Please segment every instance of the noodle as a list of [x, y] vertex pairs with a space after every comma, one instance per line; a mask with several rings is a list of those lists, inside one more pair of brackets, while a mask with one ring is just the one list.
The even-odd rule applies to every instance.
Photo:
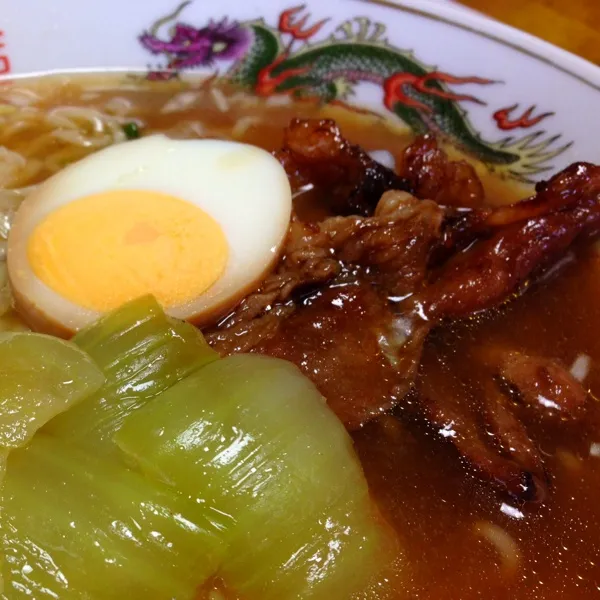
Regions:
[[[0, 90], [0, 331], [24, 328], [12, 311], [12, 302], [6, 267], [6, 254], [7, 240], [14, 215], [21, 202], [36, 185], [68, 164], [78, 160], [97, 150], [127, 140], [122, 128], [133, 108], [132, 103], [125, 98], [113, 97], [106, 102], [105, 110], [82, 106], [63, 105], [48, 109], [44, 105], [52, 95], [64, 93], [68, 85], [49, 86], [47, 95], [29, 88], [13, 86]], [[83, 89], [71, 85], [72, 92], [83, 105]]]
[[36, 103], [41, 99], [39, 94], [32, 90], [33, 89], [14, 87], [2, 94], [3, 99], [10, 105], [21, 107], [29, 106]]
[[[124, 125], [132, 123], [152, 134], [146, 119], [159, 115], [173, 115], [168, 126], [159, 126], [156, 130], [178, 139], [194, 139], [207, 137], [231, 140], [232, 130], [241, 138], [249, 127], [262, 121], [260, 116], [243, 114], [229, 126], [211, 124], [215, 114], [227, 115], [232, 107], [258, 107], [257, 99], [250, 97], [244, 92], [226, 93], [219, 88], [216, 80], [209, 78], [196, 85], [179, 82], [162, 82], [158, 85], [141, 79], [115, 79], [109, 76], [106, 81], [96, 77], [79, 77], [75, 82], [69, 77], [40, 77], [29, 82], [9, 84], [0, 88], [0, 330], [22, 328], [11, 309], [11, 299], [5, 265], [7, 240], [14, 215], [23, 199], [39, 184], [68, 165], [110, 145], [127, 141]], [[129, 90], [136, 92], [134, 96], [126, 96]]]
[[211, 94], [215, 102], [215, 104], [219, 111], [223, 112], [227, 112], [229, 110], [230, 106], [225, 95], [220, 89], [216, 88], [211, 88]]
[[[43, 78], [35, 81], [33, 90], [25, 84], [0, 88], [0, 189], [18, 189], [39, 183], [65, 166], [109, 145], [126, 141], [123, 125], [134, 122], [140, 129], [146, 127], [144, 116], [151, 114], [163, 114], [182, 113], [182, 121], [163, 132], [176, 138], [223, 137], [222, 131], [213, 131], [201, 117], [193, 119], [184, 112], [198, 108], [207, 98], [217, 112], [226, 114], [234, 107], [257, 107], [257, 99], [241, 92], [227, 94], [211, 80], [206, 80], [199, 86], [190, 87], [183, 83], [161, 84], [160, 95], [167, 97], [162, 105], [153, 107], [138, 104], [135, 99], [113, 94], [116, 84], [101, 86], [98, 81], [92, 81], [93, 87], [63, 78]], [[234, 136], [242, 136], [249, 127], [261, 120], [258, 116], [244, 115], [234, 127]], [[139, 80], [127, 86], [125, 81], [117, 83], [121, 93], [129, 88], [140, 91], [156, 89], [148, 82]], [[290, 101], [286, 98], [279, 98], [270, 102], [283, 105]]]
[[133, 109], [133, 103], [129, 99], [121, 97], [114, 97], [107, 102], [105, 106], [105, 111], [109, 114], [117, 116], [124, 117], [130, 115]]
[[8, 189], [23, 187], [41, 181], [69, 163], [77, 160], [91, 152], [126, 139], [122, 126], [132, 108], [131, 103], [123, 98], [110, 98], [105, 112], [86, 106], [59, 106], [48, 110], [43, 107], [44, 98], [30, 89], [13, 87], [0, 93], [0, 188]]
[[395, 159], [393, 155], [389, 151], [385, 150], [374, 150], [368, 153], [371, 158], [387, 167], [391, 169], [395, 169]]
[[22, 155], [3, 146], [0, 146], [0, 187], [10, 187], [11, 184], [17, 176], [19, 171], [25, 168], [27, 161]]

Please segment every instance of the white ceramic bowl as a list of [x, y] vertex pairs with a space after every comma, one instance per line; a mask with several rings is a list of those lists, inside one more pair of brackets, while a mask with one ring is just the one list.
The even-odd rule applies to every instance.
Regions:
[[600, 161], [598, 102], [600, 98], [600, 68], [524, 33], [446, 4], [420, 0], [376, 3], [353, 0], [306, 0], [305, 8], [293, 8], [288, 0], [221, 0], [217, 3], [194, 0], [177, 5], [178, 0], [145, 0], [141, 2], [73, 0], [20, 0], [4, 4], [0, 18], [0, 72], [6, 77], [65, 70], [149, 70], [149, 77], [159, 78], [216, 71], [261, 94], [296, 93], [359, 105], [403, 119], [416, 132], [431, 130], [446, 137], [499, 172], [512, 177], [533, 180], [576, 160]]

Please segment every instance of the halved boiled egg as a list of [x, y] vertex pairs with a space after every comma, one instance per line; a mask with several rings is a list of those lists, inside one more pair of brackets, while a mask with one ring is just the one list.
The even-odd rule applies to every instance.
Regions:
[[17, 309], [34, 329], [67, 336], [127, 301], [146, 294], [153, 294], [170, 315], [202, 326], [228, 311], [258, 284], [274, 263], [286, 235], [291, 213], [291, 191], [284, 169], [269, 153], [251, 145], [217, 140], [172, 140], [160, 134], [105, 149], [69, 166], [46, 181], [26, 198], [17, 214], [9, 236], [7, 261]]

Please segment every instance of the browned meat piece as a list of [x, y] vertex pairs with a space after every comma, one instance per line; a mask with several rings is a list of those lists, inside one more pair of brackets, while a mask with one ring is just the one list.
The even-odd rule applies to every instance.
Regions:
[[489, 239], [475, 243], [468, 249], [449, 260], [435, 281], [424, 290], [414, 301], [415, 308], [428, 319], [437, 322], [446, 318], [461, 318], [499, 305], [516, 293], [530, 278], [560, 259], [569, 246], [582, 234], [598, 233], [600, 229], [600, 203], [596, 199], [592, 205], [578, 206], [572, 209], [510, 225], [501, 229]]
[[518, 393], [517, 399], [543, 417], [555, 417], [560, 419], [580, 417], [587, 398], [587, 392], [578, 380], [574, 378], [568, 370], [556, 360], [534, 356], [529, 356], [521, 352], [511, 351], [503, 353], [496, 364], [499, 374], [515, 387]]
[[[253, 350], [288, 359], [298, 365], [316, 384], [348, 428], [354, 429], [396, 404], [404, 395], [413, 380], [428, 327], [416, 321], [419, 331], [411, 330], [413, 324], [401, 317], [397, 319], [387, 298], [388, 293], [409, 294], [423, 282], [430, 250], [440, 233], [443, 210], [433, 202], [422, 202], [403, 192], [388, 192], [383, 196], [373, 217], [336, 217], [327, 219], [316, 226], [293, 222], [278, 271], [268, 277], [259, 291], [247, 297], [234, 313], [216, 328], [205, 333], [209, 343], [223, 354]], [[333, 280], [333, 286], [310, 293], [310, 289]], [[303, 298], [298, 295], [300, 287], [309, 291]], [[358, 276], [353, 275], [354, 265], [360, 265]], [[386, 294], [377, 290], [385, 284]]]
[[463, 207], [479, 207], [483, 205], [485, 199], [483, 186], [472, 165], [463, 160], [457, 161], [451, 161], [443, 150], [438, 147], [437, 140], [431, 135], [419, 136], [405, 151], [400, 158], [398, 172], [408, 181], [415, 195], [420, 198], [433, 200], [441, 205]]
[[374, 216], [369, 218], [351, 217], [335, 217], [327, 219], [320, 224], [320, 229], [328, 235], [338, 258], [345, 263], [358, 264], [364, 267], [375, 267], [378, 281], [390, 296], [402, 297], [415, 291], [425, 278], [427, 264], [432, 247], [440, 237], [440, 230], [444, 212], [436, 203], [429, 201], [420, 201], [406, 192], [390, 191], [383, 195], [376, 209]]
[[[579, 382], [572, 377], [568, 370], [555, 360], [529, 356], [521, 352], [494, 347], [484, 347], [476, 358], [488, 368], [488, 375], [479, 373], [479, 380], [469, 382], [465, 387], [470, 392], [461, 397], [446, 385], [440, 385], [435, 378], [435, 369], [440, 365], [433, 365], [433, 380], [431, 371], [417, 380], [418, 394], [416, 404], [420, 416], [444, 438], [453, 444], [459, 453], [478, 474], [518, 501], [541, 503], [547, 495], [549, 482], [543, 462], [542, 454], [530, 436], [524, 423], [519, 417], [519, 407], [522, 403], [543, 417], [555, 417], [557, 424], [563, 426], [565, 418], [576, 418], [582, 416], [587, 394]], [[517, 389], [516, 402], [511, 402], [506, 394], [514, 397], [513, 390], [505, 382]], [[495, 374], [499, 374], [505, 379], [495, 382]], [[473, 398], [475, 388], [481, 390]]]
[[[494, 307], [511, 298], [532, 277], [562, 258], [566, 249], [579, 238], [600, 233], [600, 168], [589, 165], [574, 165], [538, 188], [538, 194], [521, 209], [517, 206], [493, 211], [486, 224], [477, 217], [476, 211], [463, 219], [471, 219], [474, 240], [485, 232], [491, 237], [473, 243], [468, 249], [456, 255], [445, 264], [430, 284], [404, 304], [415, 322], [420, 317], [433, 329], [444, 319], [466, 318], [476, 312]], [[490, 368], [490, 380], [471, 384], [483, 386], [477, 402], [454, 398], [446, 388], [443, 393], [428, 378], [419, 384], [419, 406], [423, 417], [454, 444], [461, 455], [485, 478], [517, 499], [540, 501], [546, 495], [547, 485], [541, 456], [504, 394], [493, 382], [493, 374], [499, 374], [516, 389], [521, 402], [536, 409], [537, 414], [578, 417], [587, 397], [585, 390], [558, 361], [528, 356], [522, 353], [485, 349], [482, 358]], [[470, 234], [467, 226], [466, 234], [457, 229], [463, 244]]]
[[536, 194], [530, 198], [512, 205], [494, 209], [483, 222], [483, 228], [490, 227], [502, 227], [514, 223], [531, 219], [566, 209], [572, 206], [590, 201], [598, 198], [600, 194], [600, 166], [580, 162], [571, 165], [547, 181], [538, 183], [536, 187]]
[[435, 268], [457, 253], [462, 251], [475, 241], [487, 233], [489, 229], [485, 226], [485, 222], [493, 209], [454, 209], [446, 208], [444, 220], [442, 226], [442, 234], [438, 243], [433, 249], [429, 266]]
[[489, 380], [484, 383], [483, 390], [484, 397], [482, 411], [483, 425], [489, 444], [496, 449], [500, 455], [512, 461], [526, 472], [524, 479], [527, 484], [515, 490], [507, 490], [517, 499], [541, 501], [545, 498], [547, 491], [547, 480], [541, 454], [531, 439], [524, 424], [517, 418], [508, 400], [493, 382]]
[[391, 170], [375, 161], [358, 146], [353, 145], [343, 138], [339, 129], [333, 120], [294, 119], [285, 131], [283, 148], [274, 153], [285, 169], [295, 190], [309, 183], [315, 184], [330, 197], [332, 212], [341, 215], [368, 215], [372, 214], [382, 194], [389, 189], [409, 190], [408, 184]]
[[466, 398], [455, 397], [452, 391], [431, 384], [430, 377], [418, 381], [418, 410], [421, 416], [444, 439], [453, 444], [468, 466], [482, 478], [490, 482], [500, 490], [521, 501], [541, 502], [547, 494], [546, 477], [539, 452], [531, 441], [522, 425], [514, 416], [506, 404], [506, 399], [490, 385], [480, 392], [480, 402], [475, 403]]
[[390, 361], [381, 342], [384, 337], [393, 345], [393, 330], [394, 316], [388, 303], [367, 282], [349, 282], [323, 290], [313, 297], [304, 306], [282, 322], [277, 335], [254, 348], [255, 351], [289, 360], [297, 365], [316, 385], [337, 415], [350, 430], [355, 429], [394, 406], [403, 398], [412, 383], [420, 354], [420, 347], [415, 355], [399, 354], [397, 358], [402, 361], [403, 370], [398, 370]]
[[382, 298], [392, 293], [403, 295], [411, 293], [423, 282], [430, 249], [440, 235], [442, 211], [434, 202], [422, 202], [403, 192], [389, 192], [383, 196], [373, 217], [333, 217], [315, 225], [294, 221], [290, 228], [283, 255], [276, 272], [268, 276], [259, 290], [246, 298], [231, 315], [216, 327], [206, 331], [207, 339], [215, 349], [224, 354], [247, 351], [277, 332], [279, 323], [295, 310], [295, 299], [300, 291], [331, 282], [341, 271], [343, 263], [349, 268], [353, 265], [371, 268], [370, 280], [386, 286]]
[[275, 334], [282, 320], [291, 314], [295, 308], [292, 295], [300, 289], [323, 284], [333, 279], [340, 271], [341, 265], [333, 256], [328, 236], [315, 226], [292, 220], [281, 260], [276, 271], [266, 278], [259, 290], [246, 297], [233, 313], [215, 327], [205, 331], [206, 338], [213, 347], [222, 354], [248, 351], [262, 340]]
[[[418, 140], [405, 154], [402, 166], [410, 184], [370, 159], [366, 153], [345, 141], [332, 121], [296, 121], [287, 129], [283, 149], [276, 153], [296, 188], [311, 183], [332, 200], [330, 210], [339, 215], [311, 225], [294, 220], [278, 269], [225, 320], [206, 334], [209, 341], [221, 353], [256, 351], [291, 360], [311, 378], [349, 429], [356, 429], [400, 402], [412, 389], [419, 416], [455, 446], [468, 465], [500, 489], [521, 500], [540, 501], [545, 496], [548, 484], [541, 456], [513, 405], [495, 378], [500, 375], [516, 389], [523, 404], [539, 407], [540, 395], [560, 408], [562, 413], [575, 415], [586, 399], [584, 391], [557, 362], [510, 352], [492, 360], [484, 380], [468, 383], [465, 389], [480, 389], [474, 396], [447, 389], [431, 377], [417, 377], [423, 346], [430, 331], [449, 319], [462, 319], [510, 300], [543, 270], [552, 266], [576, 240], [600, 233], [600, 168], [584, 164], [574, 165], [538, 187], [536, 196], [523, 203], [496, 209], [483, 207], [483, 188], [471, 166], [452, 162], [430, 137]], [[414, 187], [418, 200], [406, 192], [410, 185]]]
[[575, 163], [559, 173], [546, 182], [540, 182], [536, 187], [538, 193], [530, 198], [509, 206], [493, 208], [479, 208], [472, 210], [447, 210], [443, 226], [443, 235], [438, 246], [435, 250], [433, 264], [438, 264], [454, 252], [461, 251], [479, 238], [488, 237], [496, 230], [512, 224], [522, 222], [558, 212], [595, 197], [600, 193], [600, 167], [585, 163]]

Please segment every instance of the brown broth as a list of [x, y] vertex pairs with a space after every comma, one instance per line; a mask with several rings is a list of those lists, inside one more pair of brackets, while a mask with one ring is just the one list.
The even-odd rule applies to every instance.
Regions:
[[[423, 364], [440, 385], [460, 393], [462, 380], [478, 377], [469, 359], [483, 343], [499, 342], [572, 363], [581, 352], [591, 356], [592, 366], [587, 382], [593, 399], [582, 427], [532, 427], [535, 439], [543, 450], [552, 479], [551, 495], [541, 508], [532, 509], [515, 506], [465, 471], [454, 449], [437, 436], [404, 418], [401, 405], [397, 417], [387, 416], [355, 435], [355, 442], [373, 492], [386, 518], [395, 528], [412, 565], [409, 580], [391, 598], [417, 598], [427, 600], [516, 599], [565, 600], [600, 597], [600, 457], [590, 456], [590, 444], [600, 441], [600, 407], [594, 396], [600, 392], [600, 258], [590, 251], [566, 267], [560, 275], [534, 287], [503, 310], [482, 318], [435, 332], [426, 347]], [[160, 109], [183, 86], [172, 82], [159, 87], [103, 89], [85, 100], [79, 88], [65, 84], [59, 93], [50, 96], [40, 105], [46, 109], [65, 104], [101, 108], [114, 95], [130, 100], [136, 108], [131, 116], [144, 121], [143, 134], [154, 132], [176, 132], [181, 121], [200, 120], [208, 125], [207, 135], [230, 137], [241, 117], [257, 117], [237, 138], [271, 150], [280, 146], [283, 128], [293, 116], [335, 117], [347, 137], [369, 150], [385, 149], [397, 156], [410, 140], [410, 133], [375, 116], [362, 115], [337, 107], [324, 108], [311, 104], [249, 102], [226, 112], [208, 101], [184, 110], [161, 115]], [[488, 174], [482, 165], [478, 165], [491, 204], [509, 203], [528, 194], [531, 190], [506, 183]], [[511, 552], [503, 557], [484, 534], [485, 530], [501, 535]]]
[[[97, 75], [80, 77], [51, 77], [41, 80], [32, 80], [31, 87], [42, 90], [43, 98], [40, 107], [47, 110], [66, 105], [91, 107], [103, 111], [109, 101], [117, 97], [131, 102], [134, 107], [131, 116], [144, 122], [142, 134], [166, 132], [177, 137], [181, 123], [192, 121], [205, 123], [207, 135], [233, 138], [271, 150], [280, 147], [284, 128], [293, 117], [333, 118], [341, 125], [344, 135], [368, 151], [386, 149], [396, 158], [412, 140], [413, 135], [403, 124], [366, 111], [356, 111], [342, 105], [321, 105], [311, 101], [291, 102], [289, 98], [279, 96], [269, 99], [254, 98], [227, 88], [221, 88], [230, 105], [229, 111], [221, 109], [202, 82], [148, 82], [138, 79], [117, 77], [113, 75], [101, 78]], [[493, 174], [481, 163], [469, 159], [474, 165], [484, 184], [487, 200], [491, 205], [504, 204], [520, 200], [531, 192], [531, 187], [525, 184], [509, 183]], [[164, 106], [180, 92], [198, 92], [199, 99], [187, 108], [163, 113]], [[468, 158], [452, 146], [444, 147], [454, 159]], [[254, 123], [240, 129], [241, 134], [236, 134], [236, 126], [241, 119]]]
[[[541, 508], [519, 507], [469, 475], [461, 465], [456, 451], [436, 435], [398, 420], [370, 426], [356, 436], [356, 443], [371, 485], [386, 516], [404, 537], [415, 571], [411, 592], [415, 598], [486, 599], [524, 598], [550, 600], [600, 597], [600, 458], [590, 454], [591, 445], [600, 441], [600, 405], [595, 396], [600, 388], [600, 306], [597, 301], [600, 290], [600, 257], [592, 250], [569, 265], [553, 280], [537, 285], [506, 308], [482, 319], [450, 327], [435, 333], [426, 347], [422, 370], [451, 393], [461, 393], [461, 381], [477, 380], [478, 373], [471, 358], [484, 344], [497, 343], [559, 359], [569, 366], [581, 352], [591, 357], [592, 366], [585, 383], [591, 392], [589, 406], [581, 425], [542, 426], [533, 422], [529, 429], [541, 449], [553, 482], [549, 497]], [[503, 562], [502, 555], [476, 530], [483, 522], [503, 529], [511, 538], [520, 556], [514, 564]]]

